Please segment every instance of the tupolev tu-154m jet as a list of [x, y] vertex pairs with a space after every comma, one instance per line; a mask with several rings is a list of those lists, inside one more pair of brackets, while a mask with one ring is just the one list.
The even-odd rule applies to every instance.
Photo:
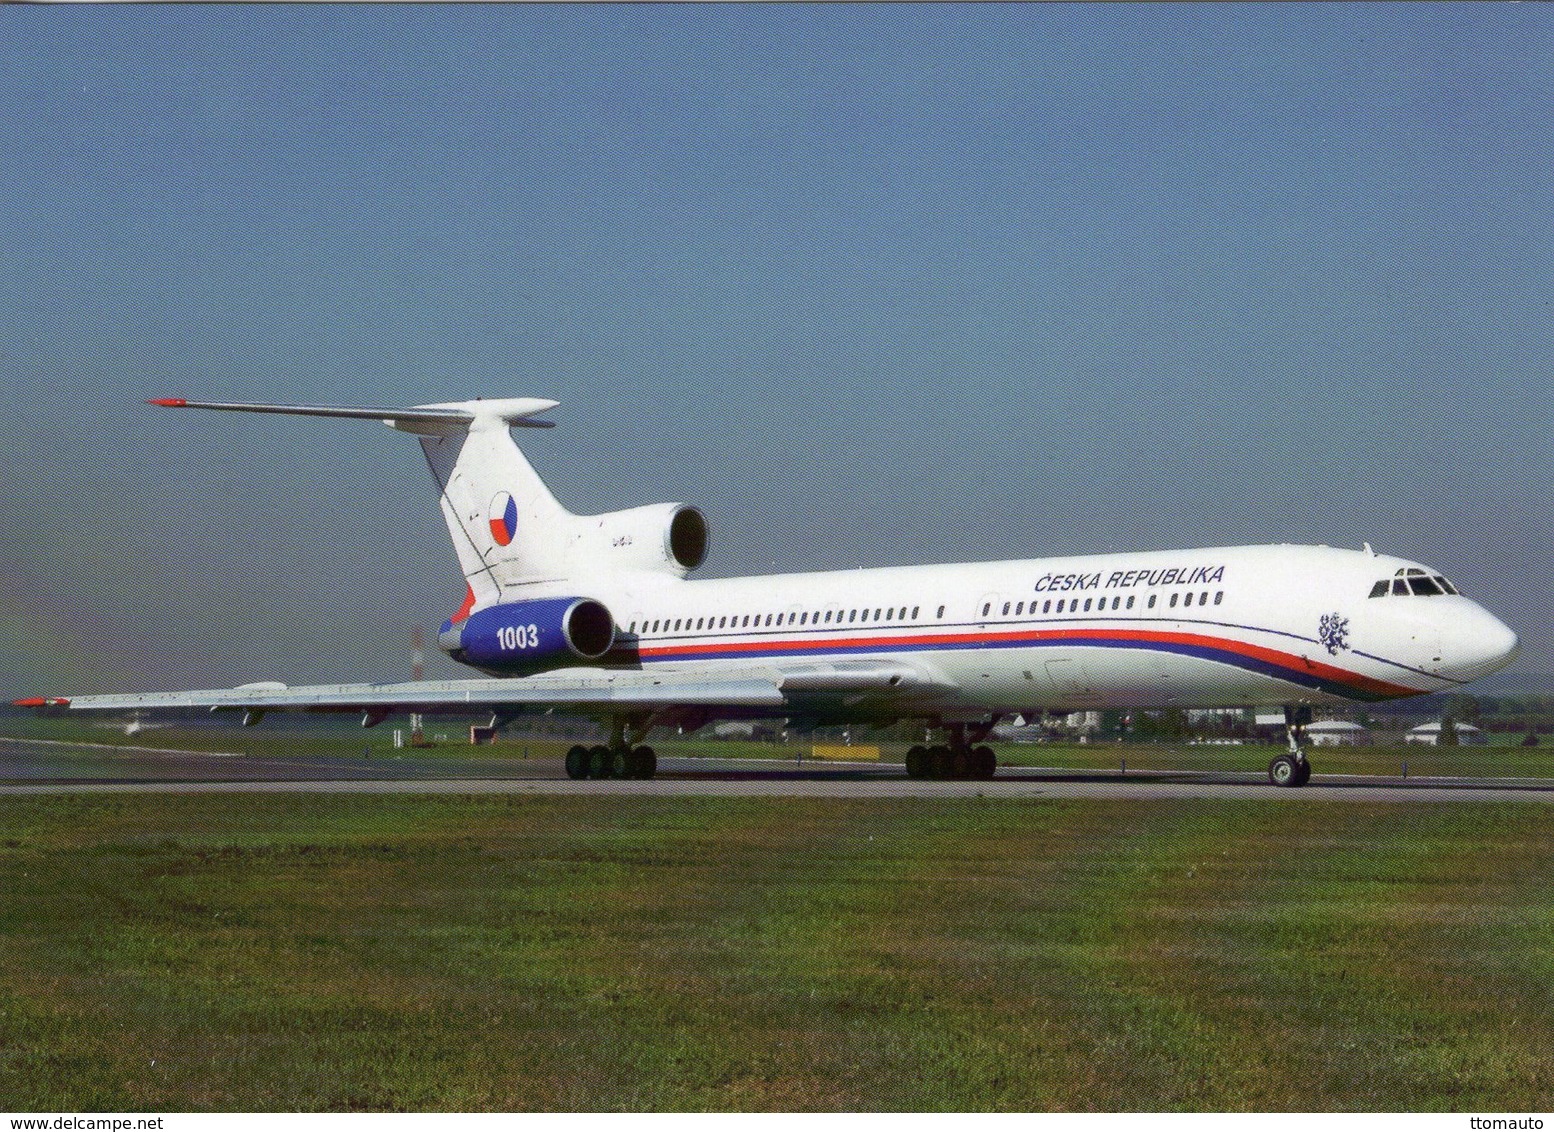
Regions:
[[795, 728], [917, 720], [943, 740], [907, 753], [910, 776], [992, 778], [997, 762], [985, 740], [999, 720], [1018, 714], [1104, 709], [1284, 707], [1289, 746], [1267, 768], [1274, 785], [1302, 786], [1312, 771], [1301, 742], [1314, 705], [1371, 702], [1456, 689], [1505, 666], [1517, 652], [1517, 635], [1428, 566], [1363, 550], [1275, 545], [687, 580], [705, 556], [709, 534], [702, 511], [685, 504], [652, 505], [593, 516], [574, 516], [560, 505], [513, 442], [512, 427], [551, 427], [538, 419], [558, 402], [522, 398], [454, 402], [399, 409], [154, 400], [160, 406], [377, 420], [420, 438], [468, 586], [463, 606], [442, 626], [438, 642], [454, 659], [485, 674], [475, 679], [290, 687], [269, 681], [227, 690], [37, 698], [18, 703], [43, 709], [128, 712], [196, 708], [243, 711], [246, 725], [273, 711], [356, 712], [369, 727], [396, 713], [491, 713], [497, 728], [533, 712], [592, 716], [610, 728], [609, 744], [571, 749], [565, 767], [572, 777], [653, 777], [657, 758], [644, 741], [655, 726], [694, 730], [713, 721], [777, 717]]

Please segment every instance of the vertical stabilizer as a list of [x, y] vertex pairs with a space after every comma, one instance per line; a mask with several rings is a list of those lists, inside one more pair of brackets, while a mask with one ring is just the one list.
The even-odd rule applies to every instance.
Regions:
[[563, 576], [570, 513], [561, 506], [512, 440], [506, 419], [478, 417], [464, 430], [420, 439], [441, 494], [441, 507], [477, 608], [499, 600], [506, 591]]

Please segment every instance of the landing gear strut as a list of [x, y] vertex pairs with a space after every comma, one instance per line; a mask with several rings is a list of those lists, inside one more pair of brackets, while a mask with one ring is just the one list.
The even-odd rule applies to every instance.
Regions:
[[1305, 754], [1302, 743], [1307, 725], [1311, 722], [1312, 712], [1310, 705], [1291, 705], [1284, 708], [1289, 751], [1276, 756], [1269, 764], [1268, 775], [1271, 784], [1281, 787], [1298, 787], [1306, 785], [1311, 775], [1311, 765]]
[[[626, 721], [617, 719], [612, 725], [611, 739], [608, 745], [585, 746], [580, 744], [570, 748], [566, 756], [565, 765], [568, 776], [573, 779], [650, 779], [655, 776], [657, 765], [656, 754], [652, 747], [633, 742], [626, 737]], [[637, 727], [633, 739], [639, 740], [645, 736], [648, 727]]]
[[996, 772], [997, 764], [996, 754], [991, 747], [979, 744], [991, 732], [993, 724], [989, 723], [984, 727], [979, 727], [969, 739], [964, 724], [954, 724], [946, 728], [950, 741], [948, 745], [914, 746], [906, 753], [906, 767], [909, 777], [916, 779], [956, 779], [991, 780]]

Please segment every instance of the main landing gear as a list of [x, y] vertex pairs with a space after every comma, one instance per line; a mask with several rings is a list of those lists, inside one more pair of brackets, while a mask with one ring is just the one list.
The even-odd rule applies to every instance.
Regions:
[[1268, 775], [1271, 785], [1282, 787], [1298, 787], [1306, 785], [1312, 773], [1311, 765], [1305, 754], [1302, 742], [1305, 736], [1305, 728], [1312, 720], [1312, 711], [1309, 705], [1285, 706], [1285, 717], [1289, 751], [1276, 756], [1269, 764]]
[[573, 779], [650, 779], [655, 776], [657, 764], [656, 754], [651, 746], [640, 746], [573, 745], [566, 755], [565, 765], [568, 776]]
[[979, 744], [993, 728], [991, 723], [984, 728], [979, 728], [973, 739], [968, 739], [964, 725], [953, 725], [948, 728], [950, 745], [914, 746], [907, 752], [905, 763], [909, 777], [916, 779], [949, 779], [992, 780], [997, 768], [997, 758], [991, 747]]
[[632, 740], [626, 737], [626, 720], [617, 719], [612, 722], [610, 742], [606, 745], [585, 746], [580, 744], [572, 746], [566, 755], [565, 766], [568, 776], [573, 779], [653, 779], [657, 768], [657, 757], [652, 747], [638, 744], [651, 726], [643, 720], [634, 728]]

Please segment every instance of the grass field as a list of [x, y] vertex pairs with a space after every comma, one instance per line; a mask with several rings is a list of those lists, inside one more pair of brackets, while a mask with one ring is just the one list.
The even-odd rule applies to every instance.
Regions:
[[1554, 847], [1544, 806], [1005, 801], [995, 798], [854, 801], [785, 799], [212, 795], [0, 798], [0, 1109], [28, 1111], [562, 1109], [1547, 1110], [1554, 1105]]

